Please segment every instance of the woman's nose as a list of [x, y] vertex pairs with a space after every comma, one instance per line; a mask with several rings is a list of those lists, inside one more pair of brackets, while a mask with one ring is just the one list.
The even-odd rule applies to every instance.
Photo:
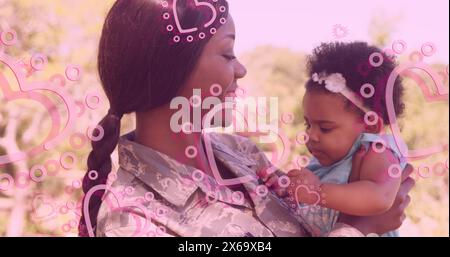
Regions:
[[245, 77], [247, 73], [247, 70], [243, 64], [239, 61], [236, 62], [235, 73], [235, 77], [236, 79], [240, 79]]

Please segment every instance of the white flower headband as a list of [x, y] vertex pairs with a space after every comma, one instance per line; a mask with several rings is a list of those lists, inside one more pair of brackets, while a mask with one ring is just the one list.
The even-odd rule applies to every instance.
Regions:
[[346, 81], [342, 74], [338, 73], [335, 73], [328, 75], [325, 73], [314, 73], [312, 76], [312, 80], [317, 83], [323, 85], [323, 82], [325, 82], [325, 88], [331, 92], [335, 93], [339, 93], [341, 94], [366, 113], [370, 111], [367, 107], [365, 107], [362, 101], [356, 96], [354, 92], [349, 89], [346, 85]]

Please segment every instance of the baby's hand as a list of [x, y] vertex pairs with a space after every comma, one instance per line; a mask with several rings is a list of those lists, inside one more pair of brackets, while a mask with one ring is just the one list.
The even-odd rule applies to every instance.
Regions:
[[319, 178], [313, 173], [309, 169], [304, 168], [300, 170], [292, 170], [288, 172], [288, 176], [291, 182], [287, 189], [288, 189], [288, 194], [289, 196], [285, 198], [286, 202], [291, 206], [295, 206], [299, 203], [303, 203], [313, 205], [317, 205], [320, 201], [320, 189], [321, 183]]

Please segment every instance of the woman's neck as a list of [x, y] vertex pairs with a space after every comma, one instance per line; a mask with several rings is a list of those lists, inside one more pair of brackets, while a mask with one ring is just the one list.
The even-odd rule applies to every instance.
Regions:
[[[188, 134], [181, 132], [177, 133], [172, 131], [170, 126], [170, 122], [173, 111], [167, 105], [144, 113], [136, 113], [136, 128], [135, 132], [136, 138], [136, 142], [145, 146], [149, 147], [174, 159], [183, 164], [191, 166], [206, 172], [210, 173], [204, 153], [201, 146], [201, 133], [195, 132]], [[186, 149], [191, 146], [197, 148], [197, 157], [193, 158], [186, 157]]]

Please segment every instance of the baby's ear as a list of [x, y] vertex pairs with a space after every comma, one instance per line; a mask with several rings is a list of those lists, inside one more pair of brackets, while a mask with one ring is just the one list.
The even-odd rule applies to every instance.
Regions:
[[378, 117], [377, 123], [373, 125], [371, 125], [365, 124], [365, 131], [368, 133], [377, 134], [381, 133], [384, 127], [384, 122], [382, 118], [380, 117]]

